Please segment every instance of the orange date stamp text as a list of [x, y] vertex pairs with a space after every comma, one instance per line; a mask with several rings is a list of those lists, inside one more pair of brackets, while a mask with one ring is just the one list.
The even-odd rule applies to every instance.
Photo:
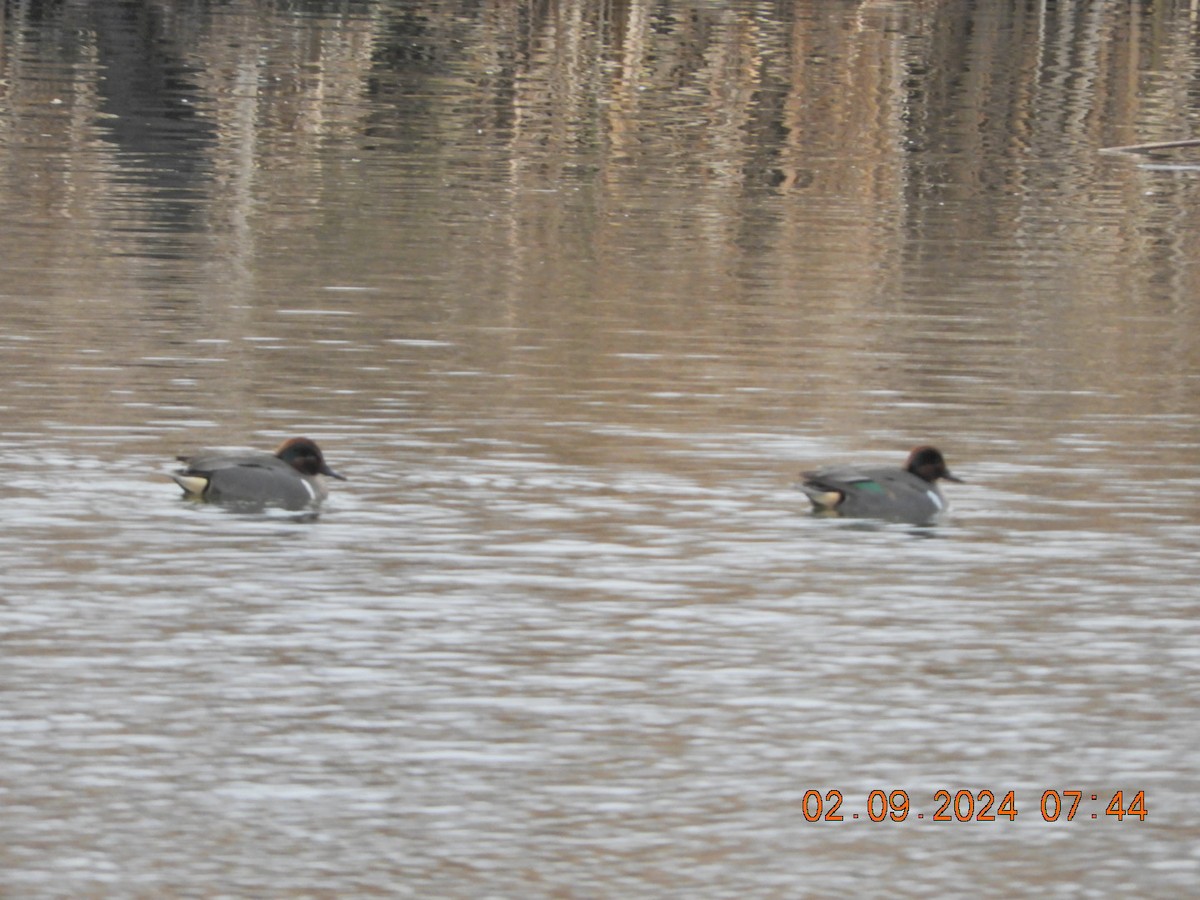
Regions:
[[[808, 789], [803, 796], [803, 817], [808, 822], [838, 822], [863, 819], [873, 822], [902, 822], [912, 818], [937, 822], [976, 822], [1015, 821], [1020, 811], [1015, 789], [1000, 793], [987, 789], [935, 790], [928, 811], [914, 811], [908, 791], [898, 789], [870, 791], [862, 807], [854, 808], [847, 804], [843, 791]], [[1109, 820], [1123, 821], [1128, 818], [1144, 822], [1148, 814], [1144, 789], [1128, 794], [1122, 790], [1101, 794], [1072, 789], [1048, 789], [1043, 791], [1035, 812], [1046, 822], [1072, 821], [1078, 818], [1096, 820], [1103, 817]]]

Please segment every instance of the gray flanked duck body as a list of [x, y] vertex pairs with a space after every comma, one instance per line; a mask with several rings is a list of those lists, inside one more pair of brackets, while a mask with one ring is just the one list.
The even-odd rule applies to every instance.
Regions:
[[920, 525], [931, 524], [939, 518], [947, 504], [937, 485], [938, 479], [961, 483], [961, 479], [952, 475], [941, 452], [930, 446], [920, 446], [912, 450], [904, 467], [846, 466], [833, 466], [803, 473], [800, 488], [811, 499], [815, 513], [855, 518], [866, 518]]
[[249, 507], [278, 507], [290, 510], [300, 510], [318, 503], [328, 495], [323, 476], [346, 480], [329, 467], [316, 443], [305, 437], [286, 439], [273, 453], [260, 452], [208, 453], [178, 457], [186, 466], [171, 475], [189, 497], [225, 505]]

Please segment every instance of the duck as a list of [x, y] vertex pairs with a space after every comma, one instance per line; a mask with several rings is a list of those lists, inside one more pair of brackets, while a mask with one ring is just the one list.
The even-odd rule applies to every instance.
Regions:
[[328, 495], [322, 475], [341, 480], [347, 479], [328, 466], [316, 442], [304, 437], [294, 437], [283, 441], [272, 453], [250, 451], [230, 453], [208, 452], [197, 455], [176, 457], [186, 465], [170, 475], [189, 498], [220, 504], [255, 507], [279, 507], [290, 510], [299, 510], [321, 502]]
[[814, 513], [855, 518], [867, 518], [918, 525], [934, 524], [947, 508], [947, 502], [936, 484], [939, 480], [964, 483], [951, 473], [941, 452], [935, 447], [923, 445], [911, 450], [904, 467], [848, 466], [832, 466], [802, 473], [800, 488], [812, 501]]

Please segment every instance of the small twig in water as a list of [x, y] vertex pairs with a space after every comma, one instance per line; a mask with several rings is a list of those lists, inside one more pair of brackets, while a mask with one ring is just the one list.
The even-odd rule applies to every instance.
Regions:
[[1160, 150], [1188, 147], [1200, 147], [1200, 139], [1147, 143], [1132, 145], [1102, 148], [1098, 152], [1105, 153], [1117, 153], [1144, 154]]

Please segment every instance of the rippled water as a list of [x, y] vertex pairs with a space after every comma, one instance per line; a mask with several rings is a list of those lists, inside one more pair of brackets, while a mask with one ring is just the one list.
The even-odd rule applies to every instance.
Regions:
[[[1200, 820], [1187, 801], [1197, 790], [1200, 425], [1195, 171], [1187, 154], [1101, 156], [1099, 148], [1195, 134], [1195, 26], [1180, 8], [1009, 10], [965, 4], [300, 4], [286, 8], [239, 2], [138, 8], [83, 5], [9, 10], [0, 57], [0, 316], [0, 471], [0, 894], [7, 896], [755, 897], [945, 895], [1186, 896], [1200, 877]], [[210, 444], [267, 447], [294, 433], [317, 438], [342, 481], [318, 515], [237, 513], [185, 501], [166, 474], [176, 453]], [[919, 441], [937, 442], [966, 484], [946, 486], [951, 516], [934, 529], [813, 518], [794, 485], [799, 470], [828, 461], [893, 463]], [[935, 822], [939, 790], [1015, 794], [1016, 818]], [[907, 820], [871, 822], [871, 791], [908, 792]], [[1076, 818], [1045, 821], [1044, 791], [1083, 791]], [[1144, 791], [1146, 820], [1104, 814], [1116, 791], [1127, 808]], [[844, 797], [841, 823], [810, 818], [835, 789]]]

